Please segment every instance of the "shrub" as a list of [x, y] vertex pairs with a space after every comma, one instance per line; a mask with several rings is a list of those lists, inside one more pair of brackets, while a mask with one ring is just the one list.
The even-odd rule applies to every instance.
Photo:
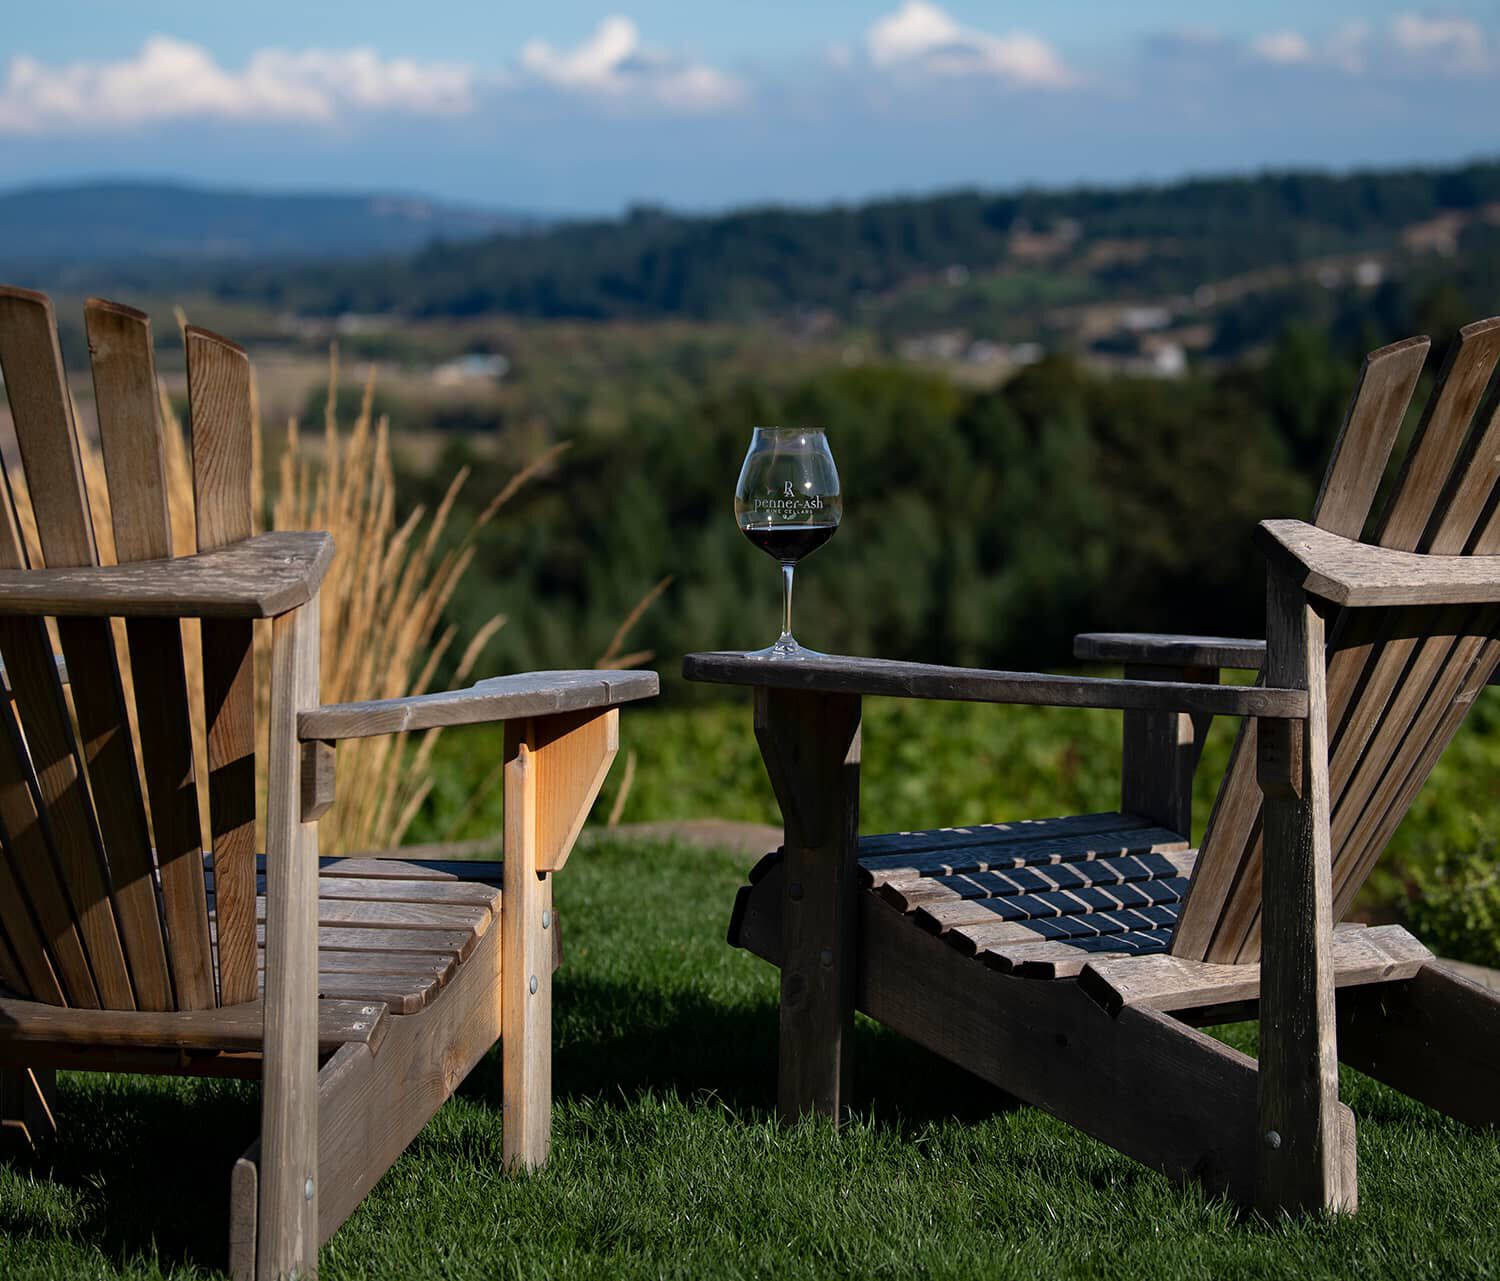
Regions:
[[1500, 966], [1500, 847], [1488, 843], [1473, 851], [1441, 860], [1434, 866], [1420, 871], [1403, 904], [1408, 924], [1431, 948], [1443, 956], [1489, 966]]

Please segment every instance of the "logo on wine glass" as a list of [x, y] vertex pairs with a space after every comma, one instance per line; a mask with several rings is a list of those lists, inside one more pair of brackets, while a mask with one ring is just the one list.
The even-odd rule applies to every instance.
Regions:
[[773, 519], [803, 517], [824, 508], [824, 498], [819, 495], [798, 495], [791, 482], [785, 482], [784, 496], [776, 496], [773, 491], [769, 496], [754, 499], [754, 510], [768, 514]]

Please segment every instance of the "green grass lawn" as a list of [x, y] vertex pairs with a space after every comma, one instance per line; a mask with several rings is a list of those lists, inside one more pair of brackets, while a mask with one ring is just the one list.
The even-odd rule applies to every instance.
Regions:
[[[858, 1028], [855, 1119], [838, 1138], [818, 1123], [784, 1131], [773, 1122], [776, 971], [722, 940], [742, 861], [673, 845], [605, 842], [578, 850], [557, 883], [568, 958], [556, 981], [555, 1156], [546, 1171], [523, 1178], [500, 1174], [499, 1056], [491, 1053], [321, 1254], [324, 1278], [960, 1276], [964, 1277], [1485, 1277], [1500, 1274], [1500, 1135], [1471, 1132], [1351, 1072], [1341, 1084], [1360, 1121], [1361, 1213], [1354, 1221], [1264, 1224], [1179, 1187], [1044, 1115], [1020, 1106], [872, 1023]], [[256, 1129], [256, 1090], [239, 1084], [64, 1075], [61, 1088], [62, 1137], [36, 1160], [0, 1162], [0, 1277], [211, 1276], [222, 1257], [228, 1166]], [[1253, 1028], [1225, 1029], [1230, 1042], [1249, 1049]]]

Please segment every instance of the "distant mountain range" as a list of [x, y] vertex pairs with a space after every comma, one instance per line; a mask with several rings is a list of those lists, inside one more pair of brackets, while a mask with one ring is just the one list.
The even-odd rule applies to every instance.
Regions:
[[356, 258], [416, 251], [436, 240], [475, 239], [501, 233], [535, 230], [544, 225], [542, 218], [510, 211], [459, 207], [405, 194], [277, 194], [148, 181], [101, 181], [30, 187], [0, 193], [0, 264], [26, 267], [141, 263], [142, 259], [173, 266], [225, 261]]

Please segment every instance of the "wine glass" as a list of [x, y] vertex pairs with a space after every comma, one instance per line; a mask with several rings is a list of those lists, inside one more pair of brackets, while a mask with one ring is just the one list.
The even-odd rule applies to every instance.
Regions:
[[769, 659], [793, 659], [823, 656], [798, 644], [792, 633], [792, 587], [796, 564], [830, 539], [842, 518], [842, 502], [839, 478], [823, 429], [755, 427], [739, 476], [734, 500], [738, 526], [752, 543], [782, 563], [783, 619], [781, 635], [773, 645], [745, 656]]

